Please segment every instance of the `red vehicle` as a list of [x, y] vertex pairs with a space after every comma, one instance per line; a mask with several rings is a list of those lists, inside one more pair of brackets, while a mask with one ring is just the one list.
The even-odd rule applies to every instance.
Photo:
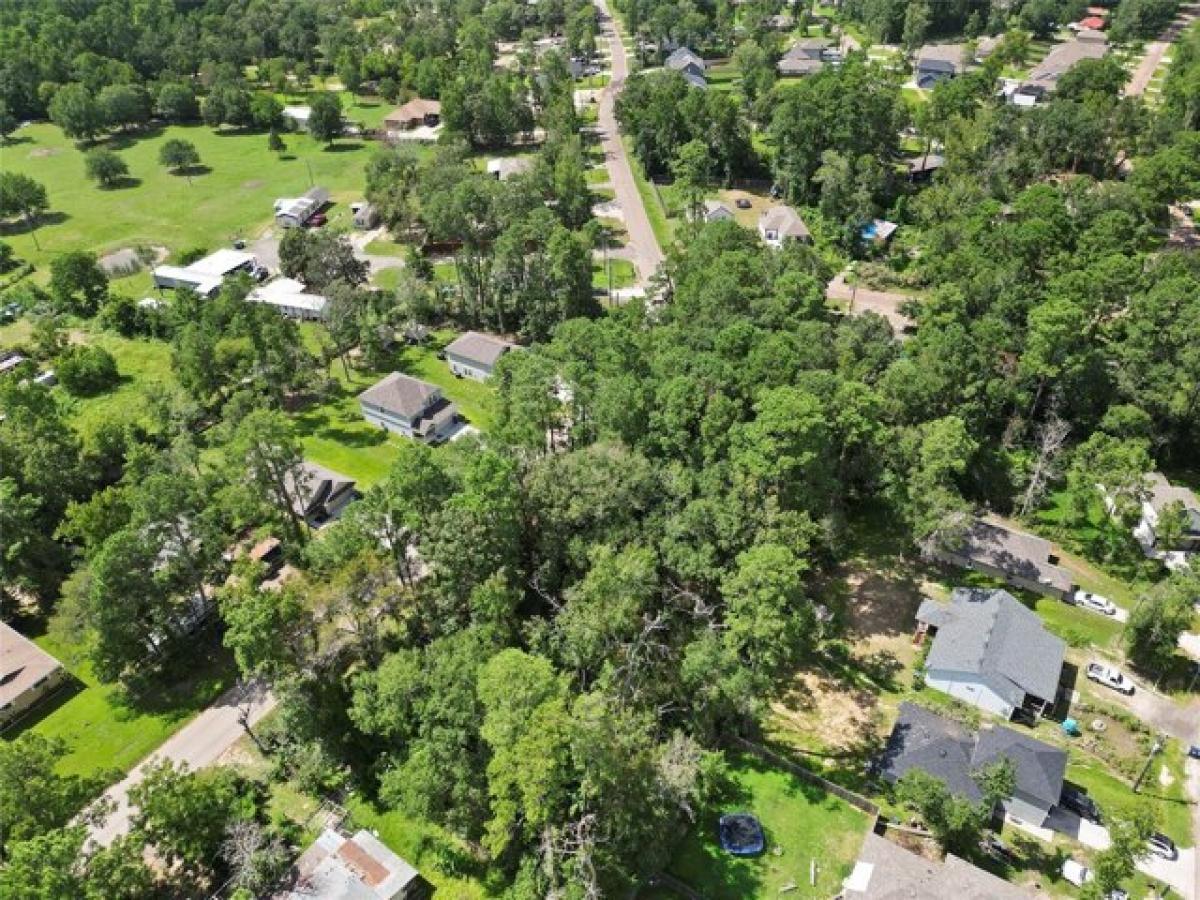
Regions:
[[327, 220], [325, 214], [319, 212], [314, 214], [307, 220], [306, 225], [313, 228], [320, 227], [326, 224]]

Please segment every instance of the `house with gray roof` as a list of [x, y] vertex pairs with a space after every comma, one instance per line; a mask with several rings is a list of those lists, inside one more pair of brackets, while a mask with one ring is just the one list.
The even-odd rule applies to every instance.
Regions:
[[948, 604], [926, 599], [917, 611], [919, 641], [933, 636], [925, 664], [925, 684], [971, 705], [1008, 719], [1020, 708], [1039, 716], [1056, 702], [1067, 645], [1063, 640], [1047, 632], [1038, 616], [1006, 591], [962, 587], [954, 590]]
[[1070, 573], [1059, 565], [1059, 559], [1051, 543], [1037, 536], [1015, 530], [999, 523], [977, 518], [957, 541], [948, 546], [936, 548], [931, 552], [932, 557], [942, 562], [972, 569], [1005, 582], [1011, 586], [1065, 601], [1073, 596], [1076, 586]]
[[1085, 59], [1099, 59], [1106, 55], [1108, 49], [1106, 36], [1100, 32], [1080, 34], [1074, 39], [1056, 45], [1031, 72], [1028, 78], [1010, 97], [1012, 103], [1021, 106], [1031, 106], [1054, 90], [1063, 74]]
[[[1147, 491], [1142, 503], [1142, 517], [1134, 532], [1139, 542], [1148, 552], [1169, 553], [1191, 553], [1200, 550], [1200, 501], [1192, 490], [1182, 485], [1172, 485], [1163, 473], [1154, 472], [1146, 477]], [[1172, 546], [1165, 546], [1160, 534], [1159, 521], [1164, 511], [1177, 504], [1183, 515], [1183, 528], [1178, 538], [1171, 541]]]
[[413, 866], [393, 852], [369, 831], [361, 830], [351, 837], [333, 829], [325, 829], [294, 863], [279, 890], [271, 894], [271, 900], [422, 900], [432, 894], [432, 887]]
[[875, 833], [868, 833], [850, 875], [843, 882], [842, 897], [846, 900], [996, 900], [1031, 900], [1032, 894], [952, 854], [948, 854], [941, 862], [922, 857]]
[[671, 53], [664, 62], [664, 68], [680, 72], [686, 76], [690, 74], [694, 76], [698, 76], [703, 80], [708, 64], [696, 53], [686, 47], [680, 47]]
[[780, 248], [786, 242], [792, 240], [807, 242], [811, 241], [811, 234], [799, 213], [788, 205], [776, 205], [763, 211], [759, 218], [758, 227], [760, 237], [769, 247]]
[[820, 71], [825, 65], [824, 53], [830, 47], [830, 42], [823, 38], [803, 38], [794, 42], [783, 55], [777, 64], [777, 69], [780, 75], [785, 77], [810, 75]]
[[319, 528], [340, 516], [345, 506], [360, 496], [356, 488], [356, 482], [348, 477], [311, 462], [304, 461], [284, 475], [285, 488], [295, 514], [313, 528]]
[[469, 330], [447, 345], [444, 351], [447, 363], [455, 376], [470, 378], [477, 381], [485, 381], [491, 377], [500, 358], [512, 350], [517, 349], [517, 345], [493, 336]]
[[879, 775], [893, 784], [910, 771], [919, 770], [941, 780], [952, 794], [977, 804], [984, 796], [978, 775], [995, 764], [1006, 760], [1012, 764], [1015, 780], [1013, 794], [1000, 802], [1007, 815], [1038, 827], [1042, 826], [1061, 796], [1067, 763], [1066, 751], [1004, 726], [994, 725], [984, 726], [977, 734], [960, 723], [912, 703], [901, 703], [898, 718], [877, 765]]
[[438, 444], [446, 440], [454, 429], [459, 419], [456, 405], [445, 399], [440, 387], [394, 371], [359, 395], [358, 399], [363, 416], [369, 422], [389, 431], [417, 440]]
[[938, 82], [958, 76], [966, 70], [966, 49], [964, 44], [931, 44], [920, 48], [914, 67], [914, 81], [919, 88], [932, 89]]

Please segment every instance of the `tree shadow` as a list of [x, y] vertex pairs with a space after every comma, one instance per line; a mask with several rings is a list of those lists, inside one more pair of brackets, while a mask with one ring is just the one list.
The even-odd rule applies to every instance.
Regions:
[[51, 716], [86, 688], [85, 684], [69, 674], [64, 683], [51, 694], [39, 701], [24, 714], [0, 730], [0, 736], [6, 740], [14, 739], [24, 732], [34, 729], [37, 725]]
[[71, 217], [62, 211], [50, 211], [37, 217], [32, 229], [24, 217], [5, 222], [0, 222], [0, 236], [23, 234], [28, 234], [45, 226], [51, 226], [61, 224]]
[[137, 130], [114, 132], [94, 142], [91, 146], [104, 146], [115, 151], [129, 149], [141, 141], [158, 137], [163, 133], [165, 127], [161, 124], [149, 124]]
[[173, 171], [173, 173], [181, 177], [192, 178], [199, 177], [210, 174], [213, 170], [210, 166], [203, 164], [184, 167]]
[[289, 153], [279, 154], [278, 159], [281, 161], [293, 161], [298, 158], [295, 154]]
[[354, 152], [362, 149], [366, 145], [361, 141], [338, 141], [327, 145], [324, 149], [325, 152], [339, 153]]
[[127, 175], [120, 177], [101, 187], [102, 190], [111, 191], [116, 191], [129, 189], [139, 187], [142, 183], [142, 179]]
[[19, 135], [15, 134], [8, 137], [8, 138], [0, 142], [0, 148], [4, 148], [17, 146], [28, 143], [34, 143], [33, 138], [25, 135]]

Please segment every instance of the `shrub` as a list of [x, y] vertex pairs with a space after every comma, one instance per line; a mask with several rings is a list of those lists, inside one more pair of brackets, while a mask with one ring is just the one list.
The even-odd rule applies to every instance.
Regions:
[[86, 346], [72, 346], [59, 356], [56, 362], [56, 374], [63, 387], [70, 393], [77, 396], [93, 396], [109, 389], [115, 385], [119, 379], [118, 369], [114, 357], [102, 347]]

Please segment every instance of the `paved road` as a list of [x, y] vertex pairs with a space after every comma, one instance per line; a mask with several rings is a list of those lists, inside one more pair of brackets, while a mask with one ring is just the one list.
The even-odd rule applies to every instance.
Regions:
[[853, 296], [853, 309], [849, 310], [853, 314], [860, 314], [868, 310], [873, 311], [888, 319], [897, 334], [901, 335], [915, 323], [899, 311], [900, 304], [913, 300], [910, 296], [898, 293], [872, 290], [859, 286], [856, 290], [845, 282], [845, 273], [841, 273], [832, 280], [827, 287], [826, 294], [827, 299], [849, 304]]
[[1131, 76], [1124, 90], [1126, 96], [1137, 96], [1143, 94], [1167, 51], [1193, 18], [1200, 14], [1200, 5], [1181, 6], [1178, 16], [1159, 39], [1147, 45], [1145, 54]]
[[276, 698], [262, 686], [251, 685], [247, 687], [235, 687], [224, 694], [141, 763], [124, 779], [104, 793], [104, 797], [115, 803], [115, 810], [101, 827], [91, 829], [91, 839], [105, 847], [129, 831], [132, 811], [128, 803], [128, 791], [143, 779], [147, 767], [162, 760], [184, 763], [193, 770], [211, 765], [243, 735], [244, 731], [238, 720], [240, 708], [249, 703], [249, 721], [252, 726], [276, 706]]
[[593, 0], [598, 8], [602, 34], [608, 41], [611, 53], [611, 81], [601, 94], [598, 107], [598, 126], [610, 180], [616, 199], [622, 210], [630, 248], [639, 279], [643, 284], [653, 276], [664, 258], [641, 199], [620, 134], [615, 113], [615, 102], [623, 88], [628, 74], [628, 60], [619, 29], [608, 8], [606, 0]]

